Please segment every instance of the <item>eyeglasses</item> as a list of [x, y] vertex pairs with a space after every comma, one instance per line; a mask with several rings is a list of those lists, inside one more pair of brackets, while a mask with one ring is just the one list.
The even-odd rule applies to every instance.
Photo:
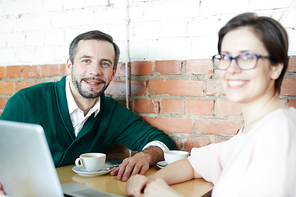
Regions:
[[226, 70], [228, 69], [230, 65], [232, 60], [235, 60], [237, 65], [239, 69], [244, 70], [249, 70], [254, 69], [257, 65], [259, 58], [265, 58], [270, 59], [271, 57], [270, 55], [266, 56], [262, 56], [254, 53], [242, 53], [235, 57], [225, 54], [219, 54], [215, 55], [212, 57], [213, 63], [216, 69], [221, 70]]

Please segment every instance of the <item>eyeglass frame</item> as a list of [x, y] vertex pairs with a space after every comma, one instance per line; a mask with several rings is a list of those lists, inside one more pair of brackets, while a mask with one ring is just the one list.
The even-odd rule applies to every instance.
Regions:
[[223, 54], [224, 55], [228, 56], [230, 58], [230, 62], [228, 66], [229, 67], [227, 67], [224, 69], [217, 68], [219, 67], [215, 65], [214, 60], [217, 55], [220, 55], [221, 57], [222, 54], [217, 54], [213, 56], [212, 55], [212, 60], [215, 68], [219, 70], [226, 70], [230, 67], [232, 60], [235, 60], [236, 62], [237, 67], [241, 70], [251, 70], [256, 68], [258, 63], [258, 60], [261, 58], [265, 58], [270, 59], [273, 57], [270, 55], [264, 56], [254, 53], [248, 53], [247, 54], [251, 54], [256, 56], [257, 58], [255, 65], [253, 68], [244, 69], [240, 67], [237, 61], [237, 58], [243, 54], [246, 54], [246, 53], [240, 53], [242, 54], [237, 55], [239, 56], [233, 57], [227, 54]]

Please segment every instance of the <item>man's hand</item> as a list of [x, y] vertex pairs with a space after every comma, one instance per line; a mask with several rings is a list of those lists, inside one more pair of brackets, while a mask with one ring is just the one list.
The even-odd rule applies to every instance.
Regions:
[[3, 190], [2, 184], [0, 182], [0, 195], [6, 195], [6, 194]]
[[132, 157], [124, 159], [121, 165], [115, 170], [110, 173], [111, 175], [115, 176], [117, 175], [117, 180], [127, 181], [128, 179], [131, 175], [140, 174], [144, 175], [149, 168], [149, 166], [154, 165], [159, 161], [163, 160], [163, 151], [158, 147], [152, 146], [136, 154]]
[[127, 181], [130, 176], [132, 175], [139, 174], [137, 173], [142, 174], [144, 175], [149, 168], [149, 162], [144, 153], [140, 152], [138, 153], [132, 157], [124, 159], [123, 161], [118, 168], [111, 172], [111, 175], [117, 175], [117, 178], [118, 180]]

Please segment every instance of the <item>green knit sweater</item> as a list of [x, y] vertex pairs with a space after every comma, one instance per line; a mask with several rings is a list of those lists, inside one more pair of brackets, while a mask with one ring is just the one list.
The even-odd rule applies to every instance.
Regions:
[[93, 114], [87, 121], [77, 137], [75, 137], [73, 126], [69, 115], [65, 89], [65, 76], [60, 81], [56, 82], [42, 83], [23, 89], [14, 94], [8, 101], [2, 114], [0, 119], [39, 124], [43, 127], [50, 150], [56, 167], [72, 164], [79, 155], [86, 152], [105, 152], [115, 142], [122, 143], [126, 145], [129, 149], [139, 151], [149, 142], [157, 140], [161, 141], [167, 145], [170, 149], [175, 149], [172, 141], [161, 131], [153, 127], [148, 125], [133, 113], [127, 109], [114, 99], [102, 95], [100, 100], [101, 108], [99, 113], [95, 118]]

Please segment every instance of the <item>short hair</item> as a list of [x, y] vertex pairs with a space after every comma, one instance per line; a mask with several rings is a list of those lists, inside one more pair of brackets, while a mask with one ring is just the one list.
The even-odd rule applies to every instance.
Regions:
[[113, 69], [117, 68], [117, 66], [119, 59], [120, 54], [120, 50], [116, 43], [115, 43], [113, 39], [110, 35], [97, 30], [92, 30], [94, 31], [89, 31], [81, 34], [74, 38], [69, 47], [69, 58], [71, 61], [73, 65], [74, 63], [74, 58], [77, 52], [77, 46], [79, 42], [79, 41], [84, 40], [92, 40], [92, 39], [96, 40], [100, 40], [107, 41], [113, 45], [115, 53], [114, 64], [114, 65]]
[[251, 29], [258, 37], [262, 42], [271, 57], [270, 59], [271, 65], [275, 65], [282, 62], [284, 66], [280, 76], [275, 82], [275, 93], [280, 93], [281, 86], [288, 64], [289, 59], [288, 52], [289, 45], [288, 40], [288, 36], [286, 31], [280, 23], [274, 19], [269, 17], [260, 16], [260, 17], [253, 13], [243, 13], [231, 19], [225, 26], [220, 29], [219, 33], [218, 48], [218, 52], [221, 53], [221, 46], [224, 36], [230, 31], [240, 27], [247, 27]]

